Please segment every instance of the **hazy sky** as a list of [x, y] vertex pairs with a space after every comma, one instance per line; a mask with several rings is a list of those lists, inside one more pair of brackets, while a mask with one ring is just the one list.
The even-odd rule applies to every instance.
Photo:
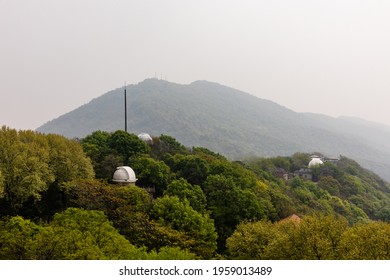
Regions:
[[0, 0], [0, 125], [5, 124], [16, 129], [34, 129], [47, 121], [71, 110], [112, 89], [123, 86], [124, 82], [133, 84], [156, 75], [176, 83], [187, 84], [197, 80], [206, 80], [221, 83], [266, 99], [272, 100], [297, 112], [316, 112], [334, 116], [349, 115], [390, 124], [390, 1], [362, 0], [242, 0], [232, 1], [138, 0]]

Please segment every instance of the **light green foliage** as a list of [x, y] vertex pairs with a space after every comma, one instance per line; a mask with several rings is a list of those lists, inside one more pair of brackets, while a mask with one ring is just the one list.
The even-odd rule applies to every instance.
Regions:
[[292, 259], [316, 259], [320, 260], [329, 259], [339, 259], [338, 248], [341, 236], [347, 227], [347, 220], [342, 218], [336, 218], [335, 216], [327, 215], [329, 216], [320, 215], [318, 216], [308, 216], [303, 218], [296, 229], [290, 237], [291, 243], [294, 247], [287, 251], [289, 255], [293, 252]]
[[247, 260], [258, 260], [267, 258], [266, 251], [267, 247], [272, 240], [274, 240], [276, 231], [274, 226], [270, 222], [260, 221], [258, 222], [250, 222], [252, 223], [244, 222], [239, 224], [233, 234], [227, 239], [226, 244], [228, 250], [228, 254], [230, 258], [234, 259]]
[[37, 259], [90, 259], [94, 260], [99, 259], [141, 259], [146, 257], [145, 252], [135, 247], [121, 235], [116, 230], [101, 211], [87, 210], [72, 208], [68, 208], [65, 212], [56, 214], [51, 224], [36, 237], [37, 241], [35, 251]]
[[3, 126], [0, 131], [0, 160], [1, 184], [5, 200], [10, 206], [12, 213], [16, 213], [27, 201], [38, 202], [47, 191], [54, 183], [59, 184], [77, 178], [89, 178], [93, 177], [93, 170], [90, 161], [84, 154], [79, 144], [74, 141], [55, 135], [45, 135], [31, 131], [17, 131]]
[[382, 222], [370, 222], [365, 224], [357, 224], [343, 233], [340, 243], [340, 256], [342, 259], [355, 260], [389, 260], [390, 256], [390, 224]]
[[49, 165], [53, 172], [56, 180], [59, 184], [76, 179], [89, 179], [94, 177], [94, 172], [91, 163], [90, 159], [86, 157], [80, 144], [73, 140], [69, 140], [61, 136], [57, 135], [47, 135], [48, 144], [50, 149], [49, 161]]
[[44, 135], [38, 134], [31, 131], [18, 131], [7, 128], [3, 126], [0, 131], [0, 169], [2, 174], [5, 197], [14, 212], [18, 209], [30, 198], [39, 201], [41, 197], [41, 193], [47, 189], [50, 183], [52, 183], [55, 179], [53, 172], [49, 167], [49, 156], [50, 152], [47, 140]]
[[340, 259], [339, 247], [341, 236], [347, 228], [347, 221], [344, 219], [321, 215], [319, 216], [308, 216], [299, 221], [293, 219], [285, 220], [272, 224], [268, 222], [241, 223], [231, 237], [228, 238], [227, 245], [229, 256], [235, 259]]
[[82, 139], [82, 146], [86, 154], [91, 158], [96, 175], [97, 178], [111, 179], [112, 176], [117, 166], [124, 165], [128, 165], [131, 157], [149, 152], [150, 148], [146, 143], [139, 139], [136, 135], [119, 130], [113, 133], [109, 133], [100, 131], [96, 131]]
[[7, 221], [0, 221], [0, 259], [17, 260], [30, 259], [33, 257], [31, 253], [32, 248], [35, 243], [35, 238], [37, 234], [41, 232], [43, 228], [39, 226], [28, 220], [26, 220], [19, 216], [15, 216]]
[[192, 185], [182, 178], [178, 179], [180, 180], [175, 180], [170, 183], [165, 191], [164, 190], [164, 195], [173, 196], [177, 196], [182, 200], [187, 199], [193, 209], [201, 213], [205, 212], [206, 208], [206, 197], [201, 188], [197, 185]]

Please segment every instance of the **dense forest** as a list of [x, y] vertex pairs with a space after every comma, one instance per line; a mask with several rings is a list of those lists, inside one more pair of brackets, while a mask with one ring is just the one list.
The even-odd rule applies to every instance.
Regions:
[[[96, 131], [81, 139], [70, 139], [54, 134], [45, 134], [32, 131], [18, 131], [4, 126], [0, 131], [0, 259], [390, 259], [390, 185], [375, 174], [363, 168], [353, 160], [343, 156], [337, 160], [307, 168], [311, 154], [298, 153], [288, 156], [269, 158], [250, 158], [240, 161], [231, 161], [224, 156], [202, 147], [186, 147], [169, 135], [161, 135], [145, 142], [134, 134], [118, 130], [114, 132]], [[131, 166], [138, 179], [135, 185], [116, 184], [111, 180], [117, 166]], [[299, 169], [310, 173], [310, 178], [299, 176]]]

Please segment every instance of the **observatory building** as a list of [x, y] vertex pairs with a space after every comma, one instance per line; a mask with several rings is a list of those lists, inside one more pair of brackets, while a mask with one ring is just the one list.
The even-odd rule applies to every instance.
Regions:
[[132, 168], [131, 168], [128, 166], [119, 166], [113, 175], [113, 182], [124, 184], [130, 184], [134, 185], [137, 180], [135, 173]]
[[316, 166], [321, 165], [324, 163], [320, 158], [321, 157], [319, 157], [315, 155], [311, 156], [311, 158], [312, 158], [308, 165], [308, 168], [311, 168]]
[[152, 143], [153, 141], [152, 137], [149, 134], [145, 133], [140, 133], [138, 136], [139, 139], [143, 141], [148, 143]]

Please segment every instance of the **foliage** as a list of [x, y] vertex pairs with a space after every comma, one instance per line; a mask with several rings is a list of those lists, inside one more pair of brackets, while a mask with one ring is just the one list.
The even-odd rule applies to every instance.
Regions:
[[133, 134], [118, 130], [112, 133], [96, 131], [82, 139], [82, 146], [86, 154], [91, 158], [97, 178], [101, 178], [110, 180], [117, 166], [126, 165], [129, 163], [130, 158], [140, 154], [148, 153], [150, 151], [150, 147], [146, 143], [141, 140], [134, 134]]
[[340, 246], [340, 255], [343, 259], [356, 260], [388, 260], [390, 257], [390, 224], [382, 222], [371, 222], [367, 223], [359, 224], [345, 231], [341, 237]]
[[[153, 138], [153, 143], [142, 142], [136, 135], [118, 131], [112, 133], [97, 131], [78, 142], [56, 135], [46, 135], [30, 131], [18, 131], [3, 127], [0, 131], [0, 216], [4, 218], [0, 223], [0, 257], [4, 259], [198, 259], [222, 258], [243, 259], [383, 259], [388, 257], [387, 233], [390, 216], [390, 185], [352, 160], [341, 156], [339, 161], [326, 163], [311, 169], [312, 180], [294, 175], [294, 171], [307, 166], [310, 154], [297, 153], [290, 157], [252, 158], [247, 161], [231, 161], [217, 153], [202, 147], [186, 148], [172, 137], [165, 135]], [[135, 185], [111, 184], [110, 180], [115, 167], [126, 163], [134, 169], [138, 180]], [[372, 222], [379, 219], [386, 222]]]
[[131, 161], [131, 165], [133, 169], [137, 175], [137, 185], [144, 187], [154, 187], [157, 195], [161, 195], [166, 188], [171, 178], [170, 169], [163, 161], [159, 161], [152, 158], [147, 155], [141, 155], [136, 157]]
[[315, 215], [317, 216], [307, 216], [302, 219], [290, 218], [273, 224], [269, 222], [259, 221], [260, 222], [244, 223], [240, 224], [232, 236], [228, 238], [227, 245], [229, 256], [234, 259], [338, 259], [341, 257], [339, 252], [341, 237], [347, 228], [347, 221], [333, 216]]
[[[90, 178], [94, 175], [90, 160], [86, 157], [78, 143], [60, 136], [54, 135], [45, 135], [31, 131], [17, 131], [3, 126], [0, 131], [0, 175], [3, 196], [10, 209], [12, 214], [18, 213], [27, 202], [38, 203], [50, 188], [55, 189], [61, 184], [67, 181], [78, 178]], [[34, 207], [31, 204], [25, 207], [30, 209]]]
[[183, 178], [178, 179], [180, 180], [175, 180], [170, 183], [163, 195], [173, 196], [177, 196], [182, 200], [187, 200], [192, 208], [198, 212], [202, 213], [206, 211], [206, 197], [202, 190], [200, 186], [196, 185], [192, 185]]
[[216, 249], [216, 244], [217, 234], [216, 234], [213, 222], [207, 214], [202, 214], [196, 211], [192, 208], [187, 200], [181, 201], [177, 196], [166, 196], [163, 197], [156, 200], [153, 206], [151, 214], [153, 218], [163, 225], [178, 231], [185, 233], [196, 241], [195, 247], [200, 247], [193, 249], [205, 257], [210, 257]]

